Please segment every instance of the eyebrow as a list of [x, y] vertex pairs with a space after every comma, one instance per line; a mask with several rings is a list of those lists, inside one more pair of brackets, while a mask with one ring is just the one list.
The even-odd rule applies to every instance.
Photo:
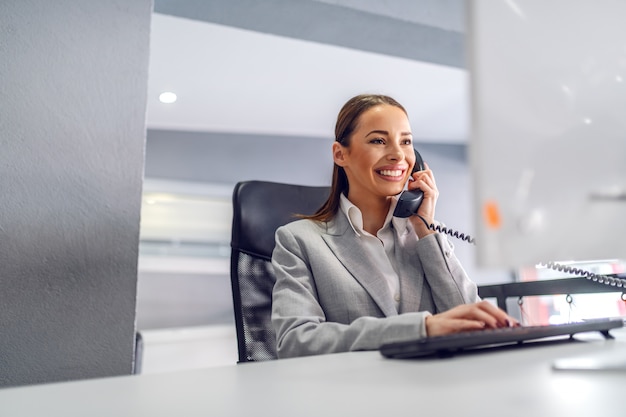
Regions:
[[[384, 130], [372, 130], [374, 131], [370, 131], [366, 136], [368, 136], [372, 134], [378, 134], [389, 135], [389, 132]], [[404, 136], [411, 135], [412, 137], [412, 132], [408, 131], [409, 132], [401, 132], [401, 135]]]

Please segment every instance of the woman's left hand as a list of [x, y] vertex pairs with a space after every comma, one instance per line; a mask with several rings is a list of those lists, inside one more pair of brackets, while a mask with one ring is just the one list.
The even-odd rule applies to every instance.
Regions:
[[420, 239], [427, 235], [435, 232], [430, 230], [418, 216], [420, 216], [430, 224], [434, 224], [436, 203], [439, 197], [439, 193], [432, 170], [430, 170], [428, 164], [424, 163], [425, 170], [415, 172], [412, 176], [414, 180], [409, 182], [407, 186], [408, 190], [420, 189], [424, 194], [423, 199], [416, 215], [409, 217]]

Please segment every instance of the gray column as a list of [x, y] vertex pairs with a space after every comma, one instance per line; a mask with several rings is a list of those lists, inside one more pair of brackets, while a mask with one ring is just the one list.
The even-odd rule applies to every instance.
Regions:
[[0, 386], [8, 386], [127, 374], [131, 373], [133, 364], [140, 208], [146, 128], [145, 124], [151, 0], [54, 0], [4, 0], [0, 5], [0, 300]]

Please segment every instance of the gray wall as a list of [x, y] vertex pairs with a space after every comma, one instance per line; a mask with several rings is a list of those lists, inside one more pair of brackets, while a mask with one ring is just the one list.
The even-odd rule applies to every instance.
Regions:
[[55, 0], [4, 0], [0, 5], [0, 186], [2, 194], [0, 224], [0, 386], [7, 386], [132, 373], [133, 363], [135, 308], [140, 204], [142, 184], [151, 0]]
[[239, 181], [255, 179], [309, 185], [330, 185], [332, 166], [330, 149], [333, 139], [288, 136], [210, 132], [195, 132], [158, 130], [148, 129], [145, 172], [147, 177], [174, 180], [224, 184], [232, 187]]

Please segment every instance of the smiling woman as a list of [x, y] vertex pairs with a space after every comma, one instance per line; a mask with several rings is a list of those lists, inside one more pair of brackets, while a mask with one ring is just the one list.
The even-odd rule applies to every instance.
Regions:
[[272, 302], [272, 320], [277, 336], [277, 350], [279, 358], [356, 350], [377, 349], [384, 343], [479, 329], [509, 326], [517, 322], [503, 311], [478, 297], [476, 285], [468, 278], [445, 237], [427, 228], [418, 216], [407, 218], [393, 217], [398, 195], [406, 187], [410, 190], [420, 189], [425, 194], [416, 214], [432, 222], [439, 193], [432, 170], [425, 164], [425, 169], [410, 173], [416, 161], [407, 111], [397, 101], [388, 96], [367, 94], [353, 97], [342, 107], [337, 120], [332, 153], [334, 164], [332, 185], [329, 198], [316, 213], [277, 229], [272, 262], [276, 276]]
[[[203, 2], [155, 1], [150, 31], [150, 76], [148, 80], [147, 139], [145, 172], [147, 181], [170, 180], [185, 184], [233, 187], [236, 182], [253, 179], [309, 185], [329, 185], [333, 161], [328, 152], [333, 140], [333, 126], [338, 110], [348, 97], [364, 91], [385, 92], [401, 102], [409, 112], [413, 137], [438, 173], [438, 186], [443, 196], [437, 204], [437, 216], [458, 228], [472, 230], [466, 208], [470, 203], [464, 144], [467, 136], [467, 76], [463, 61], [462, 9], [434, 13], [426, 12], [427, 8], [450, 8], [451, 2], [434, 2], [416, 7], [410, 2], [361, 1], [354, 7], [376, 7], [361, 11], [325, 2], [264, 2], [250, 14], [249, 2], [242, 0]], [[221, 304], [231, 294], [217, 291], [193, 292], [180, 277], [181, 271], [161, 271], [164, 283], [166, 273], [170, 287], [158, 297], [173, 305], [178, 293], [193, 293], [194, 299], [204, 296], [205, 310]], [[202, 234], [204, 222], [193, 226], [189, 215], [170, 214], [167, 220], [170, 225], [188, 224], [190, 233]], [[472, 277], [473, 255], [470, 245], [457, 245], [456, 254]], [[178, 317], [190, 314], [190, 301], [184, 300], [170, 313], [158, 309], [159, 316]], [[180, 99], [174, 104], [162, 104], [157, 97], [164, 91], [175, 91]], [[431, 18], [437, 15], [452, 21], [456, 15], [460, 25], [440, 25]], [[403, 8], [395, 15], [379, 16], [376, 11]], [[156, 282], [140, 275], [140, 290]], [[217, 212], [200, 210], [200, 215], [214, 219]], [[329, 30], [310, 32], [311, 25]], [[288, 26], [305, 36], [284, 30]], [[146, 311], [139, 310], [139, 316], [146, 319]], [[429, 21], [419, 17], [423, 14], [431, 16]], [[324, 40], [310, 38], [319, 34]], [[153, 214], [158, 205], [149, 207]], [[217, 237], [204, 233], [206, 239]]]

